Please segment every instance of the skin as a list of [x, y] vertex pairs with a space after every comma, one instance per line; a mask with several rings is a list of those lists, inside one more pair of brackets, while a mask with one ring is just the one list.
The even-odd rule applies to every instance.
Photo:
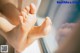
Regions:
[[[18, 17], [19, 17], [19, 24], [17, 26], [12, 24], [8, 21], [9, 19], [8, 17], [8, 20], [2, 17], [0, 17], [0, 31], [1, 33], [0, 34], [2, 34], [2, 36], [6, 39], [9, 44], [19, 52], [21, 52], [27, 47], [34, 41], [37, 39], [44, 37], [49, 31], [51, 27], [51, 21], [47, 16], [46, 18], [42, 24], [43, 25], [38, 26], [34, 26], [35, 22], [36, 24], [37, 19], [35, 13], [36, 15], [36, 8], [34, 4], [30, 4], [30, 6], [28, 6], [24, 9], [22, 11]], [[1, 21], [2, 20], [4, 21]]]
[[16, 7], [8, 0], [0, 0], [0, 13], [2, 13], [5, 17], [6, 15], [6, 19], [12, 24], [17, 26], [18, 24], [19, 26], [19, 16], [20, 12], [18, 11], [17, 7]]

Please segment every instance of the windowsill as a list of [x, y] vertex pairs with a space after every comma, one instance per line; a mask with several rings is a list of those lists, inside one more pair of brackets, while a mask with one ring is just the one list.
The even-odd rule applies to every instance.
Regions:
[[37, 40], [33, 42], [30, 46], [25, 49], [22, 53], [42, 53], [41, 50], [40, 45], [38, 40]]

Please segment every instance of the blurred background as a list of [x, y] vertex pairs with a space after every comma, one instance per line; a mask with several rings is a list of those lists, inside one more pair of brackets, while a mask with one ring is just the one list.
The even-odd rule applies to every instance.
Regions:
[[38, 25], [41, 24], [45, 17], [46, 19], [46, 16], [49, 16], [51, 18], [52, 22], [53, 23], [51, 32], [44, 38], [42, 39], [40, 39], [41, 44], [43, 49], [43, 53], [53, 53], [58, 47], [58, 45], [56, 39], [57, 31], [60, 27], [61, 26], [66, 23], [74, 23], [78, 20], [80, 19], [80, 4], [75, 3], [77, 4], [58, 4], [57, 1], [76, 1], [80, 2], [80, 0], [42, 0], [37, 14], [38, 18], [38, 22], [37, 23]]

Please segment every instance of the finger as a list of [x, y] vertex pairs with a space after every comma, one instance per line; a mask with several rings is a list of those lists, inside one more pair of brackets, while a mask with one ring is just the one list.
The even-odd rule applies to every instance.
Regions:
[[36, 9], [37, 10], [35, 5], [32, 3], [30, 5], [30, 13], [32, 14], [36, 13]]

